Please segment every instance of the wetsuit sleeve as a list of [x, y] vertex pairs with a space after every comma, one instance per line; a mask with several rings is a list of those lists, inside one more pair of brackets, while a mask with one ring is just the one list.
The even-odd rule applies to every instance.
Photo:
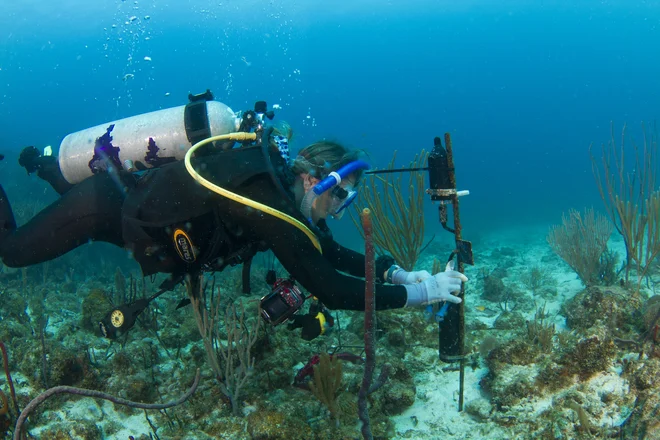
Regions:
[[41, 156], [39, 159], [41, 165], [37, 172], [38, 177], [48, 182], [59, 195], [62, 195], [71, 189], [74, 185], [70, 184], [64, 177], [59, 166], [57, 158], [50, 156]]
[[[335, 269], [342, 271], [354, 276], [361, 277], [365, 277], [365, 259], [364, 255], [343, 246], [336, 242], [332, 237], [332, 233], [324, 221], [320, 228], [324, 236], [321, 240], [324, 251], [324, 255]], [[383, 275], [387, 269], [396, 262], [390, 255], [381, 255], [375, 260], [376, 270], [376, 281], [380, 283], [385, 282]]]
[[[364, 256], [358, 253], [339, 246], [326, 246], [323, 255], [318, 251], [307, 236], [297, 228], [284, 221], [275, 218], [253, 225], [260, 230], [254, 230], [270, 244], [270, 248], [283, 266], [301, 285], [331, 309], [364, 310], [364, 296], [365, 284], [364, 279], [353, 277], [340, 272], [336, 269], [342, 267], [349, 273], [349, 268], [364, 276]], [[407, 292], [403, 286], [388, 285], [376, 283], [376, 308], [380, 310], [404, 307], [407, 299]], [[363, 266], [361, 272], [357, 267], [360, 262]]]
[[365, 277], [365, 258], [363, 254], [352, 250], [342, 246], [334, 240], [325, 240], [323, 243], [324, 255], [325, 257], [335, 269], [342, 271], [354, 276], [361, 277]]
[[[365, 277], [365, 258], [363, 254], [342, 246], [334, 241], [327, 243], [323, 243], [324, 255], [330, 262], [335, 269], [348, 273], [354, 276], [361, 277]], [[396, 264], [395, 260], [390, 255], [381, 255], [375, 260], [376, 272], [376, 280], [379, 284], [385, 282], [383, 275], [392, 265]]]

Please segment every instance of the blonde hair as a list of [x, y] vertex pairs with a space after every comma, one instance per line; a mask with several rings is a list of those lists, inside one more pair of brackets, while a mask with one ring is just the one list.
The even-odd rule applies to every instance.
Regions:
[[[336, 142], [330, 141], [318, 141], [302, 149], [298, 154], [291, 167], [291, 171], [296, 175], [307, 173], [318, 179], [322, 179], [328, 175], [331, 171], [335, 171], [343, 166], [360, 158], [364, 154], [359, 150], [350, 150], [346, 147]], [[358, 182], [362, 174], [362, 170], [358, 170], [354, 174]]]

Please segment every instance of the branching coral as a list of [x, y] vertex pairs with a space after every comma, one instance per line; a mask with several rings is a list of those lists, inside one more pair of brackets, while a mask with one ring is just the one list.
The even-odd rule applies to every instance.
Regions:
[[520, 280], [525, 287], [532, 292], [535, 297], [543, 292], [554, 292], [556, 295], [556, 290], [553, 290], [556, 282], [548, 270], [540, 266], [534, 266], [521, 275]]
[[553, 346], [553, 341], [555, 333], [555, 325], [547, 321], [547, 314], [545, 310], [545, 305], [537, 310], [533, 320], [527, 322], [527, 332], [528, 340], [539, 347], [541, 351], [547, 353], [551, 351]]
[[547, 241], [555, 253], [561, 257], [578, 275], [585, 286], [597, 284], [602, 254], [607, 250], [607, 243], [613, 230], [613, 225], [601, 214], [595, 213], [593, 209], [586, 209], [583, 215], [578, 211], [571, 209], [567, 215], [562, 215], [562, 225], [557, 225], [552, 227], [547, 237]]
[[262, 321], [258, 315], [253, 319], [252, 324], [248, 325], [246, 311], [241, 303], [240, 310], [233, 304], [228, 307], [225, 314], [225, 328], [227, 335], [227, 342], [226, 346], [221, 345], [218, 350], [223, 360], [224, 366], [224, 382], [222, 388], [224, 393], [231, 399], [232, 409], [235, 415], [239, 413], [241, 393], [254, 368], [255, 360], [251, 353], [252, 348], [257, 340]]
[[[405, 270], [412, 271], [423, 248], [424, 228], [423, 201], [425, 194], [423, 171], [410, 172], [407, 186], [402, 181], [401, 173], [396, 177], [392, 174], [386, 174], [384, 178], [374, 174], [367, 176], [364, 188], [360, 193], [360, 198], [357, 204], [357, 212], [361, 213], [363, 208], [368, 207], [374, 215], [373, 240], [380, 254], [389, 253]], [[416, 156], [410, 164], [410, 168], [422, 168], [426, 162], [428, 154], [423, 151], [420, 155]], [[357, 219], [353, 217], [354, 223], [362, 235], [362, 230]], [[394, 169], [395, 154], [387, 169]], [[407, 189], [407, 200], [401, 188]]]
[[[208, 299], [202, 276], [186, 279], [186, 285], [199, 331], [204, 345], [208, 360], [223, 393], [230, 400], [234, 415], [240, 415], [240, 394], [252, 372], [255, 360], [251, 353], [261, 328], [262, 321], [257, 315], [248, 326], [247, 313], [242, 304], [239, 309], [233, 304], [227, 307], [224, 316], [224, 324], [227, 337], [226, 345], [219, 342], [220, 290], [215, 291], [215, 282], [211, 287]], [[220, 358], [223, 362], [221, 367]]]
[[334, 418], [338, 419], [338, 414], [337, 397], [339, 393], [342, 381], [342, 362], [335, 357], [331, 357], [326, 353], [321, 354], [319, 363], [313, 367], [314, 371], [313, 380], [308, 384], [314, 395], [326, 406]]
[[[655, 127], [649, 131], [642, 125], [643, 142], [640, 146], [632, 141], [632, 158], [630, 148], [626, 144], [626, 126], [624, 125], [621, 135], [621, 141], [617, 144], [612, 127], [611, 141], [602, 145], [600, 161], [592, 154], [592, 166], [601, 196], [606, 206], [610, 219], [623, 238], [626, 248], [626, 282], [631, 269], [635, 269], [637, 276], [637, 289], [638, 291], [653, 262], [660, 253], [660, 190], [657, 189], [656, 182], [658, 171], [658, 145]], [[633, 168], [628, 165], [627, 161], [632, 162]]]

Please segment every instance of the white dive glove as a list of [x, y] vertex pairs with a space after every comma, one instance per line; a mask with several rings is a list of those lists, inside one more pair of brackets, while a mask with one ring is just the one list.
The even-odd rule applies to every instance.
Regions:
[[432, 304], [443, 301], [447, 301], [458, 304], [462, 302], [462, 299], [451, 294], [451, 293], [460, 292], [462, 283], [468, 281], [467, 277], [458, 271], [452, 270], [448, 263], [447, 269], [417, 284], [404, 284], [408, 294], [407, 298], [406, 307]]
[[400, 285], [401, 284], [412, 284], [421, 282], [433, 276], [426, 270], [409, 272], [397, 266], [392, 272], [391, 275], [391, 283]]

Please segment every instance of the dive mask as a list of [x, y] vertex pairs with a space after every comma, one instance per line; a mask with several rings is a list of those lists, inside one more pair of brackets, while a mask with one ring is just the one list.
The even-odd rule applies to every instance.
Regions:
[[300, 210], [311, 223], [311, 212], [313, 203], [315, 199], [328, 190], [332, 190], [333, 205], [330, 211], [331, 215], [335, 218], [340, 218], [346, 207], [350, 205], [357, 195], [357, 192], [351, 187], [343, 188], [339, 185], [343, 179], [360, 169], [369, 169], [369, 165], [365, 162], [361, 160], [356, 160], [343, 166], [336, 171], [333, 171], [306, 193], [301, 203]]
[[331, 193], [332, 199], [332, 203], [330, 211], [332, 217], [336, 219], [340, 219], [343, 215], [347, 207], [354, 201], [357, 196], [357, 191], [350, 186], [344, 187], [337, 185], [332, 189]]

